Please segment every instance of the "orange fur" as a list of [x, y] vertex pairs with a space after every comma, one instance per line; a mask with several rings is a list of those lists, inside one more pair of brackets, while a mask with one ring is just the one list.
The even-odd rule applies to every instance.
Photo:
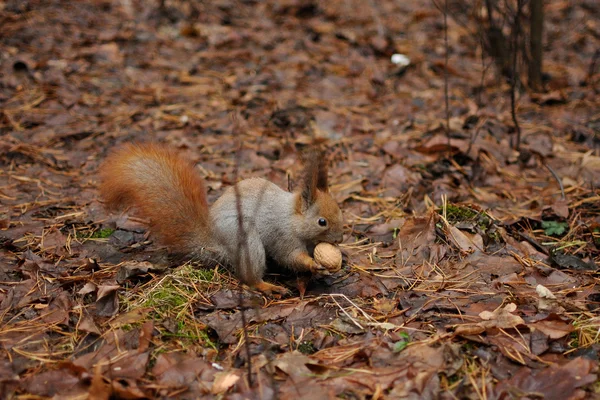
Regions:
[[190, 252], [195, 250], [194, 243], [209, 243], [210, 233], [208, 210], [204, 181], [196, 171], [191, 163], [181, 158], [174, 152], [156, 144], [129, 144], [120, 148], [109, 156], [100, 169], [100, 192], [109, 208], [134, 207], [141, 217], [148, 218], [151, 230], [162, 243], [179, 252]]

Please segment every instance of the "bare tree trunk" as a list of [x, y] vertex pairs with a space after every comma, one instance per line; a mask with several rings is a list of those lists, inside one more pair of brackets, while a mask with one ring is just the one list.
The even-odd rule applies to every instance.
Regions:
[[542, 47], [543, 21], [543, 0], [530, 0], [530, 39], [531, 59], [529, 65], [529, 86], [535, 91], [539, 91], [543, 90], [542, 77], [542, 58], [543, 54]]
[[486, 50], [487, 52], [495, 61], [501, 74], [510, 79], [511, 69], [511, 60], [508, 40], [503, 33], [501, 24], [497, 25], [494, 15], [494, 11], [496, 6], [497, 0], [485, 0], [488, 21], [489, 25], [486, 34], [487, 41]]

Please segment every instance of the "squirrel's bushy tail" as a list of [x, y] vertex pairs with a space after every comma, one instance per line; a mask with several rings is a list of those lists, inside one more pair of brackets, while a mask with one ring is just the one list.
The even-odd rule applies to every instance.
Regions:
[[179, 157], [172, 151], [155, 144], [128, 144], [109, 155], [100, 169], [100, 192], [108, 208], [114, 209], [134, 206], [141, 217], [148, 219], [151, 232], [157, 236], [160, 242], [178, 252], [192, 252], [209, 245], [210, 232], [209, 217], [204, 181], [195, 170], [191, 163]]

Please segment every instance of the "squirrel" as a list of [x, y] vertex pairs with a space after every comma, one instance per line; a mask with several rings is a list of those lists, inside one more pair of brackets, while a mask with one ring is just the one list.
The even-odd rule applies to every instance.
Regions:
[[287, 192], [268, 180], [260, 178], [245, 179], [230, 187], [209, 207], [206, 195], [205, 183], [192, 164], [174, 151], [156, 143], [125, 144], [109, 155], [100, 168], [100, 193], [108, 209], [134, 207], [140, 216], [148, 220], [150, 232], [171, 251], [190, 258], [207, 262], [218, 262], [232, 268], [240, 281], [266, 294], [290, 292], [283, 287], [265, 282], [266, 258], [271, 258], [280, 265], [296, 271], [327, 274], [328, 270], [313, 259], [309, 253], [316, 244], [323, 242], [335, 244], [343, 240], [343, 218], [341, 210], [329, 192], [327, 162], [323, 151], [314, 149], [303, 154], [304, 166], [302, 184], [295, 192]]

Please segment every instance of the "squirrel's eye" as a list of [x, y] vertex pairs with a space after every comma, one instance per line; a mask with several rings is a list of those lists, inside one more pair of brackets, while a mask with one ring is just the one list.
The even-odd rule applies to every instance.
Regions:
[[325, 227], [327, 224], [327, 220], [324, 218], [319, 218], [318, 223], [320, 226]]

